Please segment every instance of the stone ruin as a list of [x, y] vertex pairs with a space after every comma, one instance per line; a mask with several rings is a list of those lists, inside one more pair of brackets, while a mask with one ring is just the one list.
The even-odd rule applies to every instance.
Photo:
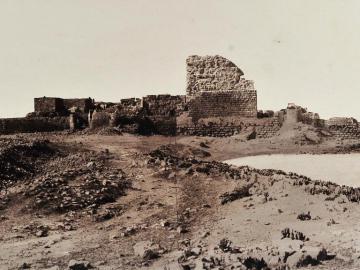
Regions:
[[189, 99], [189, 115], [195, 122], [199, 119], [213, 117], [226, 117], [230, 116], [241, 117], [257, 117], [257, 94], [252, 81], [241, 78], [244, 74], [234, 63], [220, 56], [206, 56], [202, 57], [198, 56], [191, 56], [186, 59], [187, 67], [187, 95]]
[[223, 137], [230, 136], [244, 132], [251, 132], [254, 137], [262, 138], [274, 136], [283, 125], [290, 125], [300, 122], [320, 128], [325, 128], [339, 138], [360, 138], [360, 129], [357, 121], [352, 118], [332, 118], [326, 121], [321, 119], [318, 114], [310, 112], [306, 109], [289, 102], [287, 108], [276, 112], [268, 110], [264, 111], [257, 108], [257, 92], [252, 81], [244, 78], [244, 72], [232, 62], [222, 56], [201, 56], [193, 55], [186, 59], [187, 82], [186, 89], [186, 95], [151, 95], [141, 98], [134, 98], [122, 99], [118, 102], [97, 102], [91, 98], [67, 99], [52, 97], [34, 98], [34, 111], [23, 118], [0, 119], [0, 134], [8, 134], [22, 132], [37, 132], [88, 128], [96, 130], [106, 127], [115, 127], [125, 132], [148, 135], [154, 134], [171, 135], [189, 135]]

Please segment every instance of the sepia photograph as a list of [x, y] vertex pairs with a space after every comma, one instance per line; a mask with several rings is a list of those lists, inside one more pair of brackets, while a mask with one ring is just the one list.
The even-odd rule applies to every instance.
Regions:
[[234, 270], [360, 270], [360, 122], [360, 75], [360, 1], [351, 0], [93, 0], [0, 0], [0, 270]]

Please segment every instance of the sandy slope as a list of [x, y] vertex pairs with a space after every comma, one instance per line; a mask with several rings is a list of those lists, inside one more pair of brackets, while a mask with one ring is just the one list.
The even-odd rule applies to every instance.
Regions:
[[[94, 216], [85, 211], [78, 211], [61, 214], [45, 214], [41, 211], [29, 212], [23, 210], [27, 201], [17, 200], [21, 196], [13, 195], [8, 206], [0, 212], [0, 269], [19, 269], [25, 262], [32, 269], [45, 269], [53, 267], [66, 270], [71, 259], [88, 261], [98, 269], [195, 269], [202, 269], [203, 265], [217, 269], [246, 269], [243, 263], [247, 257], [263, 259], [272, 270], [287, 264], [277, 260], [284, 259], [285, 252], [296, 252], [287, 259], [288, 265], [295, 265], [305, 252], [314, 254], [322, 248], [327, 250], [331, 259], [321, 260], [319, 265], [307, 266], [313, 269], [360, 269], [360, 235], [358, 223], [360, 216], [358, 203], [349, 201], [343, 194], [329, 201], [331, 195], [319, 194], [312, 195], [302, 186], [294, 185], [294, 178], [281, 174], [263, 175], [253, 171], [249, 172], [249, 182], [256, 181], [250, 196], [222, 205], [218, 197], [244, 184], [242, 180], [234, 180], [225, 173], [209, 173], [190, 172], [182, 168], [175, 169], [159, 161], [155, 164], [147, 164], [150, 156], [144, 155], [163, 144], [175, 143], [175, 138], [167, 138], [159, 136], [143, 137], [128, 135], [119, 136], [53, 135], [42, 135], [55, 142], [100, 152], [106, 149], [112, 154], [111, 167], [122, 168], [134, 186], [126, 191], [127, 195], [119, 198], [113, 203], [102, 205], [99, 210], [111, 207], [121, 209], [120, 213], [108, 220], [100, 222], [94, 220]], [[344, 147], [344, 142], [325, 141], [315, 145], [290, 137], [247, 141], [240, 137], [222, 139], [186, 137], [176, 139], [176, 143], [190, 147], [174, 150], [176, 155], [189, 155], [186, 151], [199, 148], [200, 142], [205, 142], [210, 148], [201, 148], [211, 153], [211, 157], [194, 157], [198, 160], [223, 160], [244, 155], [266, 153], [333, 152], [340, 151], [336, 146]], [[281, 231], [286, 228], [300, 231], [311, 240], [305, 242], [282, 237]], [[25, 228], [32, 223], [49, 225], [48, 236], [38, 237]], [[232, 242], [226, 252], [220, 249], [218, 243], [225, 238]], [[310, 211], [312, 220], [300, 221], [296, 216]], [[155, 251], [160, 258], [153, 259], [143, 254], [146, 249]], [[64, 220], [69, 220], [74, 230], [59, 229]], [[24, 190], [27, 185], [10, 190], [15, 194]], [[220, 263], [208, 263], [212, 258]]]

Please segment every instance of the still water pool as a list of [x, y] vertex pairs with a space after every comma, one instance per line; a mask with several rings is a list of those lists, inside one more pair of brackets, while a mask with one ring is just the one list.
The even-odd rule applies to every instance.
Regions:
[[360, 187], [360, 154], [356, 153], [352, 154], [337, 154], [315, 155], [304, 154], [298, 155], [284, 154], [266, 155], [252, 156], [233, 159], [225, 161], [226, 163], [239, 166], [244, 165], [260, 169], [277, 169], [289, 172], [293, 172], [307, 176], [315, 180], [320, 180], [331, 181], [342, 185], [346, 185], [356, 187]]

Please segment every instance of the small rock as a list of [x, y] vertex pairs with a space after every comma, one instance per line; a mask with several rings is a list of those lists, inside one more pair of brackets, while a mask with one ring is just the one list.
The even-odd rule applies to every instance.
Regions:
[[69, 265], [68, 263], [68, 268], [71, 270], [87, 270], [92, 268], [90, 263], [88, 261], [84, 261], [70, 260]]
[[180, 226], [177, 227], [177, 232], [180, 234], [186, 233], [187, 232], [186, 228], [180, 225]]
[[160, 224], [162, 227], [166, 227], [170, 226], [170, 222], [166, 220], [162, 220], [160, 223]]
[[142, 259], [146, 261], [152, 260], [156, 259], [160, 257], [158, 252], [154, 250], [150, 249], [146, 249], [144, 253]]
[[30, 269], [31, 267], [31, 265], [27, 263], [23, 263], [19, 268], [20, 269]]
[[36, 233], [35, 235], [38, 237], [47, 237], [48, 235], [48, 230], [46, 229], [39, 229]]
[[205, 238], [209, 236], [211, 234], [209, 233], [211, 232], [207, 231], [203, 233], [202, 232], [201, 238]]

